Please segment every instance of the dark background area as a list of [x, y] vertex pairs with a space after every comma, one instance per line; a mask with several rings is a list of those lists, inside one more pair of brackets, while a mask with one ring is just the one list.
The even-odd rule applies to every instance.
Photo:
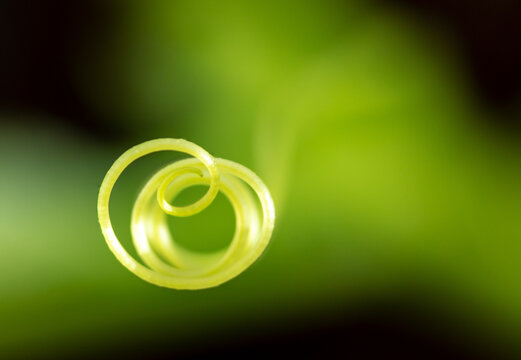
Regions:
[[[94, 34], [101, 37], [112, 29], [112, 23], [121, 9], [117, 6], [98, 1], [80, 1], [72, 2], [57, 0], [33, 3], [24, 1], [4, 0], [0, 6], [0, 30], [2, 53], [0, 60], [0, 76], [2, 80], [0, 91], [0, 107], [3, 112], [15, 112], [19, 110], [56, 114], [56, 119], [65, 118], [72, 124], [95, 137], [109, 141], [115, 137], [128, 136], [124, 127], [112, 128], [83, 102], [74, 85], [69, 62], [73, 54], [79, 50], [86, 36]], [[521, 89], [521, 27], [519, 2], [514, 0], [488, 1], [458, 1], [399, 0], [379, 2], [383, 5], [401, 9], [405, 8], [423, 21], [433, 23], [449, 32], [456, 40], [456, 45], [464, 65], [469, 69], [468, 78], [478, 103], [487, 111], [498, 115], [493, 118], [497, 126], [520, 130], [521, 123], [518, 100]]]
[[[104, 119], [85, 102], [75, 87], [70, 68], [71, 57], [78, 51], [87, 35], [101, 36], [112, 29], [120, 7], [99, 1], [54, 1], [36, 2], [4, 0], [0, 3], [0, 112], [4, 115], [23, 113], [46, 113], [54, 115], [48, 121], [74, 128], [98, 141], [108, 142], [124, 140], [134, 135], [124, 128]], [[172, 344], [180, 347], [185, 357], [192, 357], [213, 354], [245, 356], [318, 356], [343, 354], [358, 358], [406, 358], [429, 359], [452, 358], [462, 359], [509, 358], [506, 354], [493, 350], [495, 345], [472, 340], [473, 346], [462, 345], [461, 339], [446, 332], [436, 323], [444, 321], [434, 313], [429, 317], [419, 315], [427, 313], [426, 309], [415, 309], [409, 295], [360, 308], [356, 316], [351, 314], [301, 323], [298, 327], [262, 328], [247, 335], [231, 333], [227, 341], [214, 344], [209, 340], [203, 349], [193, 343], [184, 346], [169, 338], [166, 328], [164, 338], [149, 339], [141, 343], [124, 343], [106, 348], [85, 350], [85, 355], [96, 357], [105, 355], [146, 356], [152, 355], [170, 357]], [[461, 61], [468, 70], [467, 80], [474, 91], [473, 95], [484, 111], [494, 115], [489, 118], [493, 126], [513, 134], [517, 139], [521, 134], [521, 123], [519, 97], [521, 90], [521, 14], [518, 1], [466, 1], [389, 0], [380, 2], [376, 5], [404, 9], [422, 21], [436, 24], [448, 31], [456, 41], [455, 45]]]

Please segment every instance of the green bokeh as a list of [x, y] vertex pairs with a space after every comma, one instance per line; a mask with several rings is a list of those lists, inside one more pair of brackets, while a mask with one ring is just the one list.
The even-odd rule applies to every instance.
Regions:
[[[292, 317], [324, 317], [358, 303], [388, 296], [406, 286], [417, 286], [424, 306], [450, 314], [463, 329], [478, 325], [476, 333], [504, 339], [515, 349], [521, 339], [521, 226], [521, 158], [520, 147], [485, 126], [463, 83], [464, 75], [447, 43], [402, 13], [353, 2], [215, 2], [151, 2], [133, 2], [122, 11], [114, 32], [84, 44], [86, 56], [74, 60], [77, 86], [90, 105], [106, 118], [139, 134], [129, 143], [106, 146], [67, 129], [17, 125], [11, 120], [0, 128], [0, 355], [44, 346], [50, 352], [76, 346], [106, 346], [115, 342], [164, 336], [163, 329], [178, 342], [198, 342], [223, 330], [268, 327]], [[96, 202], [100, 183], [112, 162], [132, 144], [156, 137], [181, 137], [197, 143], [216, 156], [240, 162], [261, 175], [274, 195], [278, 216], [273, 240], [263, 257], [239, 277], [215, 289], [192, 292], [159, 289], [140, 280], [120, 265], [108, 250], [97, 223]], [[119, 184], [111, 209], [116, 229], [130, 247], [129, 212], [140, 187], [166, 158], [158, 157], [131, 167]], [[182, 238], [197, 230], [198, 247], [224, 246], [234, 222], [231, 209], [224, 200], [204, 220], [205, 226], [179, 225]]]

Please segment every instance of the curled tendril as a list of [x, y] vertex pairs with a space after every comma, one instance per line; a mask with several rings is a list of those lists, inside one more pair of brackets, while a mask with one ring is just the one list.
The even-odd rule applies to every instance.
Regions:
[[[102, 232], [109, 247], [119, 261], [129, 270], [142, 279], [159, 286], [177, 289], [201, 289], [217, 286], [237, 276], [254, 262], [262, 253], [269, 242], [274, 225], [275, 215], [274, 204], [268, 189], [256, 174], [239, 164], [224, 159], [214, 158], [202, 148], [191, 142], [181, 139], [156, 139], [134, 146], [118, 158], [106, 174], [100, 189], [98, 200], [98, 216]], [[186, 153], [195, 157], [175, 162], [155, 173], [142, 189], [133, 207], [131, 222], [131, 229], [134, 245], [144, 264], [137, 261], [126, 251], [119, 241], [112, 226], [109, 213], [109, 203], [111, 192], [119, 176], [133, 161], [148, 154], [159, 151], [176, 151]], [[166, 215], [181, 216], [190, 216], [202, 211], [211, 204], [220, 190], [230, 199], [236, 218], [235, 234], [231, 243], [227, 249], [207, 254], [190, 251], [176, 244], [171, 235], [166, 220]], [[183, 190], [194, 185], [208, 185], [208, 190], [199, 200], [187, 206], [177, 207], [171, 205], [171, 201]], [[252, 188], [260, 202], [260, 209], [246, 185]]]

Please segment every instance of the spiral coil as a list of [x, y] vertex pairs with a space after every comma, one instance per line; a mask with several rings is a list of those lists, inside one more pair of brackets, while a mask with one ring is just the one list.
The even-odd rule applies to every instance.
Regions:
[[[132, 147], [117, 159], [107, 173], [101, 186], [98, 199], [98, 216], [102, 232], [109, 247], [119, 261], [129, 270], [142, 279], [159, 286], [177, 289], [201, 289], [217, 286], [238, 275], [252, 264], [262, 253], [269, 242], [274, 225], [275, 215], [274, 204], [268, 189], [256, 174], [242, 165], [224, 159], [214, 158], [198, 145], [182, 139], [156, 139]], [[133, 161], [148, 154], [159, 151], [176, 151], [186, 153], [194, 157], [174, 162], [155, 173], [142, 189], [133, 207], [131, 222], [131, 231], [134, 245], [144, 264], [137, 261], [128, 253], [118, 240], [111, 223], [109, 212], [109, 201], [112, 190], [119, 176]], [[231, 243], [227, 249], [212, 253], [198, 253], [183, 248], [174, 241], [167, 224], [166, 215], [181, 216], [190, 216], [202, 211], [212, 203], [220, 190], [226, 195], [233, 207], [236, 218], [235, 234]], [[208, 185], [208, 190], [199, 200], [187, 206], [177, 207], [171, 205], [171, 201], [183, 190], [194, 185]], [[246, 185], [252, 188], [260, 202], [260, 209]]]

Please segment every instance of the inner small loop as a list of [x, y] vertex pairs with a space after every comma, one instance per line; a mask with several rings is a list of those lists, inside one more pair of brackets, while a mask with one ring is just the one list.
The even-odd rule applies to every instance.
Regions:
[[[174, 150], [186, 153], [195, 157], [205, 166], [208, 171], [210, 180], [210, 185], [207, 192], [198, 200], [190, 205], [179, 207], [173, 206], [164, 201], [164, 195], [158, 194], [158, 200], [162, 208], [167, 214], [180, 217], [186, 217], [196, 214], [200, 212], [210, 205], [215, 198], [219, 190], [219, 173], [213, 157], [203, 149], [195, 144], [182, 139], [157, 139], [148, 143], [155, 148], [149, 152], [161, 150]], [[168, 186], [167, 183], [162, 185]]]
[[182, 209], [186, 209], [187, 207], [197, 205], [197, 206], [192, 209], [197, 213], [203, 210], [208, 205], [202, 205], [198, 202], [188, 206], [182, 207], [176, 207], [170, 204], [166, 198], [166, 192], [169, 186], [174, 179], [182, 175], [190, 173], [194, 173], [202, 177], [204, 175], [201, 169], [193, 167], [186, 167], [184, 168], [178, 169], [171, 172], [162, 182], [157, 191], [157, 200], [160, 206], [165, 213], [181, 217], [191, 216], [193, 213], [188, 212], [183, 212]]

